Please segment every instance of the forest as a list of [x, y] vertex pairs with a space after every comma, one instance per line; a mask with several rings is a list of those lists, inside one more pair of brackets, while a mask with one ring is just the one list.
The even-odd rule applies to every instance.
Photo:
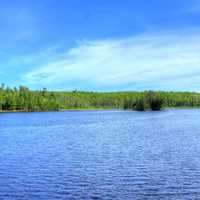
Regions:
[[200, 107], [200, 93], [190, 92], [169, 92], [159, 91], [129, 92], [86, 92], [74, 90], [69, 92], [57, 91], [49, 91], [45, 88], [35, 91], [30, 90], [28, 87], [22, 86], [18, 88], [8, 88], [3, 83], [0, 87], [0, 111], [23, 111], [27, 112], [40, 111], [55, 111], [71, 109], [115, 109], [136, 110], [138, 111], [151, 110], [155, 111], [164, 109], [164, 108], [187, 107]]

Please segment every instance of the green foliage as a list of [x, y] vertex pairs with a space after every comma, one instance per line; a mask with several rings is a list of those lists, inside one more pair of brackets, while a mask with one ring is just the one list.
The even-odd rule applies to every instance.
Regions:
[[15, 88], [13, 89], [7, 88], [5, 89], [2, 85], [0, 88], [0, 110], [5, 110], [9, 111], [10, 110], [29, 111], [39, 111], [58, 110], [59, 108], [59, 104], [58, 106], [57, 100], [54, 94], [55, 93], [44, 91], [45, 90], [39, 91], [31, 91], [26, 87], [20, 86], [19, 89]]
[[33, 91], [29, 90], [29, 88], [22, 86], [18, 88], [7, 88], [3, 83], [0, 87], [0, 110], [4, 110], [29, 111], [52, 111], [62, 109], [124, 109], [141, 111], [148, 110], [160, 110], [165, 107], [200, 107], [200, 93], [178, 92], [164, 92], [160, 91], [156, 92], [151, 91], [139, 92], [112, 92], [108, 93], [88, 92], [83, 92], [75, 90], [71, 92], [51, 92], [44, 88], [39, 91]]
[[163, 99], [159, 93], [154, 93], [156, 92], [149, 91], [147, 94], [147, 101], [151, 109], [151, 110], [156, 111], [162, 110], [161, 109], [163, 105]]
[[125, 110], [130, 109], [134, 109], [136, 105], [136, 101], [133, 99], [129, 98], [125, 98], [123, 103], [123, 107]]
[[145, 109], [145, 99], [143, 97], [139, 97], [136, 101], [135, 108], [136, 111], [144, 111]]

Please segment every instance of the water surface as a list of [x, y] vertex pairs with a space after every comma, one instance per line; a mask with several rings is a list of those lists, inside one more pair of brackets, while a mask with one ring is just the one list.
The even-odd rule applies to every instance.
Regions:
[[48, 200], [105, 199], [124, 200], [128, 199], [141, 200], [155, 200], [159, 199], [168, 200], [188, 200], [200, 199], [200, 110], [168, 110], [160, 112], [135, 112], [113, 111], [84, 111], [76, 112], [72, 111], [64, 112], [32, 113], [0, 113], [0, 199], [5, 200]]

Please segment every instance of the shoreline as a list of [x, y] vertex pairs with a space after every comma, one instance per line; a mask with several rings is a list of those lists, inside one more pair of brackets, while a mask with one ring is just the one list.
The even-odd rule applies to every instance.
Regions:
[[[122, 108], [79, 108], [75, 109], [73, 108], [71, 109], [61, 109], [57, 110], [43, 111], [34, 111], [18, 110], [0, 110], [0, 113], [32, 113], [53, 112], [58, 112], [73, 111], [71, 112], [76, 111], [128, 111], [145, 112], [150, 110], [142, 111], [138, 111], [129, 109], [125, 110]], [[172, 110], [176, 110], [180, 109], [178, 110], [189, 109], [200, 109], [200, 107], [166, 107], [164, 108], [159, 111]]]
[[78, 109], [61, 109], [57, 110], [41, 111], [33, 111], [17, 110], [0, 110], [0, 113], [30, 113], [45, 112], [58, 112], [73, 111], [117, 111], [122, 110], [124, 109], [108, 108], [110, 109], [102, 108], [93, 108], [89, 109], [91, 108], [87, 109], [89, 108], [83, 109], [85, 108], [81, 109], [80, 108]]

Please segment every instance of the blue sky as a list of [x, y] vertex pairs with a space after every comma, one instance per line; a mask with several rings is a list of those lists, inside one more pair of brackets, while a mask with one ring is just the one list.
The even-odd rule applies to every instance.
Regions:
[[12, 86], [26, 85], [33, 89], [45, 87], [51, 90], [71, 90], [75, 89], [82, 90], [106, 91], [129, 90], [146, 90], [150, 89], [159, 90], [200, 91], [200, 0], [139, 0], [62, 0], [28, 0], [0, 1], [0, 80], [7, 85]]

